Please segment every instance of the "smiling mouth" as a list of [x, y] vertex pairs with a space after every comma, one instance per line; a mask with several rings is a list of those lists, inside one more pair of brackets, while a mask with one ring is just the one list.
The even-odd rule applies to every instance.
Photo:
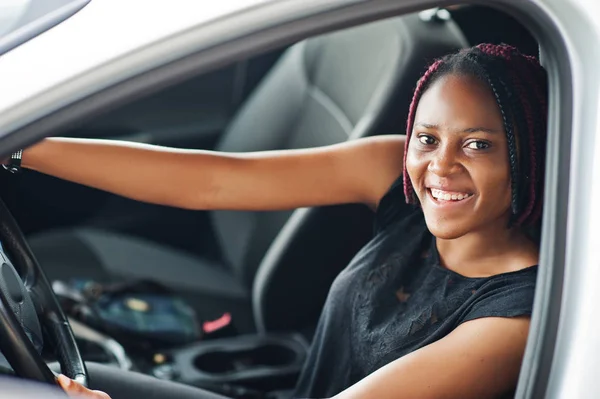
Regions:
[[469, 199], [474, 195], [472, 193], [462, 192], [453, 192], [436, 189], [432, 188], [428, 188], [427, 190], [433, 199], [438, 202], [453, 202], [457, 203]]

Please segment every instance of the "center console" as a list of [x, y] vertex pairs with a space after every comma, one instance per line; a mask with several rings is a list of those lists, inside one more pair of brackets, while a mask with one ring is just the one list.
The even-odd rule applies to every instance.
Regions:
[[166, 372], [171, 375], [171, 380], [232, 395], [231, 389], [263, 392], [293, 388], [305, 360], [308, 346], [304, 338], [297, 334], [270, 334], [268, 335], [247, 335], [201, 342], [173, 350], [165, 352], [164, 363], [156, 366], [152, 372], [158, 377], [164, 376]]
[[125, 349], [114, 340], [72, 319], [72, 327], [79, 344], [84, 360], [102, 363], [126, 370], [132, 370], [150, 374], [156, 377], [202, 388], [234, 398], [270, 398], [289, 397], [295, 385], [307, 354], [308, 342], [299, 334], [285, 334], [245, 335], [202, 341], [176, 348], [143, 355], [135, 351], [125, 353]]

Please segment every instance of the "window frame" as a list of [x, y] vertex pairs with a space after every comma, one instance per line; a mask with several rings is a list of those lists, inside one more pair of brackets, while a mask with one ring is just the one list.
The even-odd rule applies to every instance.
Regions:
[[[69, 0], [69, 2], [49, 12], [39, 16], [15, 28], [0, 36], [0, 56], [4, 54], [59, 24], [75, 14], [87, 5], [92, 0]], [[35, 8], [36, 2], [42, 2], [39, 0], [34, 0], [28, 4], [25, 13], [27, 14], [29, 10]]]
[[[574, 142], [573, 135], [577, 127], [592, 126], [592, 133], [599, 128], [590, 120], [584, 121], [580, 110], [575, 110], [574, 104], [583, 105], [584, 95], [580, 77], [575, 79], [573, 66], [578, 66], [576, 56], [582, 54], [584, 43], [574, 43], [565, 23], [548, 5], [558, 9], [557, 0], [536, 1], [484, 0], [469, 3], [493, 6], [514, 16], [529, 28], [540, 44], [550, 83], [548, 133], [543, 228], [538, 282], [529, 337], [516, 397], [530, 398], [557, 395], [569, 386], [567, 379], [570, 375], [560, 363], [564, 358], [555, 356], [558, 343], [562, 354], [568, 349], [570, 332], [580, 324], [565, 326], [561, 309], [574, 307], [583, 299], [575, 298], [569, 303], [563, 295], [567, 282], [574, 287], [581, 283], [582, 271], [573, 266], [589, 258], [591, 229], [585, 229], [593, 222], [600, 226], [600, 214], [593, 212], [591, 220], [585, 220], [585, 212], [591, 210], [590, 206], [580, 209], [570, 202], [573, 178], [581, 188], [587, 181], [595, 192], [600, 192], [591, 182], [591, 177], [600, 174], [600, 165], [593, 166], [590, 177], [574, 173], [572, 151], [577, 151], [578, 173], [590, 165], [597, 140], [589, 137], [594, 144], [587, 149], [581, 144], [582, 136]], [[133, 77], [121, 80], [79, 98], [74, 95], [72, 102], [65, 101], [58, 109], [37, 113], [35, 119], [24, 122], [19, 128], [0, 138], [0, 148], [7, 153], [48, 135], [67, 130], [74, 124], [132, 100], [233, 62], [292, 43], [309, 36], [370, 21], [438, 6], [450, 5], [454, 2], [429, 0], [376, 0], [372, 1], [342, 0], [314, 1], [288, 0], [265, 4], [252, 10], [225, 18], [188, 35], [189, 53], [165, 65], [155, 65]], [[576, 13], [578, 0], [565, 0], [565, 10]], [[598, 108], [598, 97], [588, 95], [587, 110]], [[584, 240], [586, 247], [582, 254], [577, 254], [575, 237]], [[211, 35], [226, 28], [229, 34], [216, 41]], [[599, 74], [588, 71], [594, 75], [588, 89], [599, 86]], [[168, 40], [153, 49], [155, 56], [165, 49], [157, 47], [169, 45]], [[591, 30], [594, 26], [584, 26], [584, 30]]]

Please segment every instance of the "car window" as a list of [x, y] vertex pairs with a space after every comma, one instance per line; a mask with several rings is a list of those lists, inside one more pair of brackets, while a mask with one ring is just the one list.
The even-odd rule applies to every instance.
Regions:
[[0, 37], [4, 36], [14, 30], [18, 28], [19, 24], [18, 23], [21, 19], [27, 8], [31, 0], [7, 0], [0, 5]]
[[5, 53], [49, 29], [73, 15], [87, 4], [91, 0], [3, 0], [0, 4], [0, 55]]

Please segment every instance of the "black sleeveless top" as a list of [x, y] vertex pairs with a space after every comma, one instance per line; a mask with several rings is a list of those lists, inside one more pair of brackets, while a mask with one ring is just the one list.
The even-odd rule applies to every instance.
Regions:
[[405, 205], [401, 177], [393, 185], [381, 201], [376, 214], [376, 235], [339, 275], [332, 285], [318, 325], [308, 358], [300, 377], [294, 398], [321, 398], [334, 396], [388, 363], [444, 337], [463, 322], [484, 317], [513, 317], [531, 314], [537, 270], [537, 266], [484, 278], [468, 278], [441, 266], [434, 239], [427, 229], [423, 215], [419, 208]]

